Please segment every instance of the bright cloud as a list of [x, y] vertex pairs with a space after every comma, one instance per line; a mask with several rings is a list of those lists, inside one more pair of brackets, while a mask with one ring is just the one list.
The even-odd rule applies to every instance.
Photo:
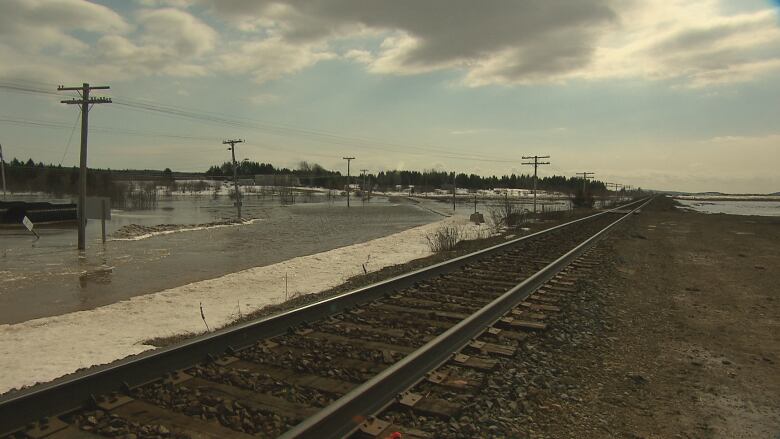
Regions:
[[780, 59], [780, 32], [775, 9], [732, 15], [723, 14], [716, 0], [655, 0], [618, 2], [607, 0], [592, 0], [564, 3], [533, 0], [482, 3], [467, 1], [434, 0], [425, 3], [425, 8], [412, 1], [379, 2], [356, 0], [342, 0], [325, 4], [317, 1], [233, 1], [199, 0], [216, 15], [244, 30], [273, 35], [275, 46], [283, 43], [299, 48], [292, 58], [303, 58], [297, 65], [312, 65], [311, 46], [323, 47], [349, 36], [380, 39], [375, 48], [353, 47], [342, 51], [342, 57], [364, 64], [371, 73], [409, 75], [447, 69], [464, 71], [463, 84], [470, 86], [561, 82], [570, 79], [640, 78], [653, 80], [672, 79], [694, 87], [745, 81], [777, 70]]
[[756, 12], [725, 16], [720, 13], [715, 0], [683, 1], [658, 0], [643, 2], [624, 12], [621, 28], [614, 34], [605, 37], [590, 66], [574, 75], [587, 78], [637, 77], [651, 79], [680, 79], [687, 85], [698, 87], [724, 83], [744, 82], [773, 71], [777, 71], [780, 66], [780, 34], [777, 13], [771, 9]]
[[[195, 76], [214, 72], [248, 74], [259, 83], [294, 74], [321, 61], [338, 57], [365, 65], [374, 74], [409, 75], [445, 70], [461, 71], [463, 85], [556, 83], [572, 79], [640, 78], [654, 80], [675, 80], [686, 86], [700, 87], [745, 81], [780, 70], [780, 30], [775, 8], [729, 15], [722, 12], [717, 0], [580, 0], [576, 2], [552, 2], [545, 0], [475, 2], [468, 0], [392, 1], [338, 0], [333, 2], [278, 0], [139, 0], [140, 11], [124, 19], [105, 6], [79, 0], [8, 0], [0, 3], [0, 52], [18, 55], [15, 71], [33, 70], [48, 49], [60, 50], [66, 58], [54, 62], [81, 64], [94, 47], [101, 56], [97, 68], [126, 77], [142, 75]], [[202, 20], [207, 16], [220, 23], [219, 32]], [[95, 38], [75, 34], [76, 30], [91, 32]], [[9, 65], [0, 65], [0, 73], [11, 70]]]

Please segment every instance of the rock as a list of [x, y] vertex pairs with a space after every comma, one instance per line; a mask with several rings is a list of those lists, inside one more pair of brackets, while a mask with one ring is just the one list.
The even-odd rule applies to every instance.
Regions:
[[639, 385], [644, 384], [648, 381], [643, 375], [636, 373], [629, 373], [625, 376], [635, 382], [633, 383]]

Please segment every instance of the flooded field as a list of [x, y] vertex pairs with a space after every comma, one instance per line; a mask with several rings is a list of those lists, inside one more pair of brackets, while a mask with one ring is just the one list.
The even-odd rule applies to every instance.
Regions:
[[[135, 241], [116, 241], [100, 242], [100, 221], [90, 221], [87, 229], [88, 247], [83, 257], [76, 251], [76, 227], [44, 227], [37, 230], [41, 237], [38, 241], [24, 229], [0, 229], [0, 323], [14, 323], [40, 317], [93, 308], [127, 298], [218, 276], [248, 268], [268, 264], [369, 240], [438, 220], [441, 216], [408, 203], [392, 203], [383, 197], [375, 197], [369, 203], [353, 202], [352, 208], [347, 209], [344, 200], [328, 201], [323, 197], [312, 202], [285, 206], [271, 198], [247, 197], [244, 203], [245, 216], [257, 219], [251, 224], [168, 234]], [[156, 209], [140, 211], [112, 211], [112, 220], [108, 222], [108, 233], [130, 224], [150, 225], [203, 223], [234, 217], [235, 211], [228, 197], [198, 197], [186, 196], [160, 200]]]
[[737, 215], [777, 216], [780, 216], [780, 201], [756, 201], [752, 200], [738, 201], [709, 201], [695, 200], [675, 199], [686, 208], [696, 211], [706, 213], [715, 214], [719, 213]]
[[[76, 249], [77, 235], [75, 225], [36, 227], [40, 240], [21, 227], [0, 228], [0, 324], [20, 322], [35, 318], [94, 308], [121, 300], [235, 272], [374, 239], [438, 220], [453, 214], [451, 200], [376, 196], [367, 202], [353, 198], [351, 208], [347, 209], [345, 197], [329, 197], [324, 194], [311, 193], [298, 197], [294, 205], [283, 205], [278, 198], [250, 194], [244, 198], [243, 217], [252, 219], [249, 224], [222, 226], [191, 231], [171, 232], [129, 240], [116, 237], [133, 226], [198, 225], [234, 219], [236, 214], [232, 201], [226, 196], [196, 195], [176, 195], [158, 198], [155, 208], [143, 210], [112, 209], [112, 219], [107, 222], [108, 243], [101, 243], [100, 220], [89, 220], [87, 230], [87, 251], [81, 256]], [[538, 211], [557, 211], [570, 209], [567, 199], [539, 200]], [[490, 211], [501, 205], [504, 200], [478, 198], [476, 209], [490, 221]], [[460, 196], [454, 214], [467, 216], [475, 210], [473, 199]], [[71, 199], [55, 199], [44, 196], [16, 195], [12, 199], [66, 203]], [[518, 209], [532, 209], [532, 201], [526, 198], [511, 200]]]

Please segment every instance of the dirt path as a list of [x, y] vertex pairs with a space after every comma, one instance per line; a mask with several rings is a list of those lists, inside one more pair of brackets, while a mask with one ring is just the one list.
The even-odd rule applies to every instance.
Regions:
[[780, 439], [780, 254], [780, 218], [698, 214], [674, 210], [671, 200], [661, 199], [604, 242], [614, 250], [613, 266], [607, 269], [603, 278], [587, 285], [588, 293], [603, 298], [590, 341], [561, 356], [580, 385], [575, 397], [548, 402], [558, 409], [537, 417], [532, 437], [577, 438], [757, 438]]

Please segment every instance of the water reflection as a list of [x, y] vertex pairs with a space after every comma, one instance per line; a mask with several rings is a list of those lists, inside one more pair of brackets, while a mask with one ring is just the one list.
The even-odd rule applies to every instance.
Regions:
[[[283, 206], [271, 198], [245, 201], [245, 212], [261, 220], [252, 224], [191, 232], [174, 233], [136, 241], [116, 241], [100, 242], [100, 221], [89, 221], [87, 232], [87, 251], [81, 258], [76, 250], [76, 230], [71, 227], [40, 227], [41, 240], [33, 245], [24, 230], [0, 230], [0, 324], [24, 321], [33, 318], [91, 308], [124, 299], [234, 272], [372, 239], [436, 220], [440, 217], [410, 205], [395, 205], [376, 197], [364, 207], [346, 209], [344, 202], [309, 203]], [[160, 200], [156, 210], [113, 212], [108, 234], [126, 224], [188, 224], [208, 222], [233, 216], [235, 211], [227, 197], [211, 198], [186, 197], [180, 199]]]

